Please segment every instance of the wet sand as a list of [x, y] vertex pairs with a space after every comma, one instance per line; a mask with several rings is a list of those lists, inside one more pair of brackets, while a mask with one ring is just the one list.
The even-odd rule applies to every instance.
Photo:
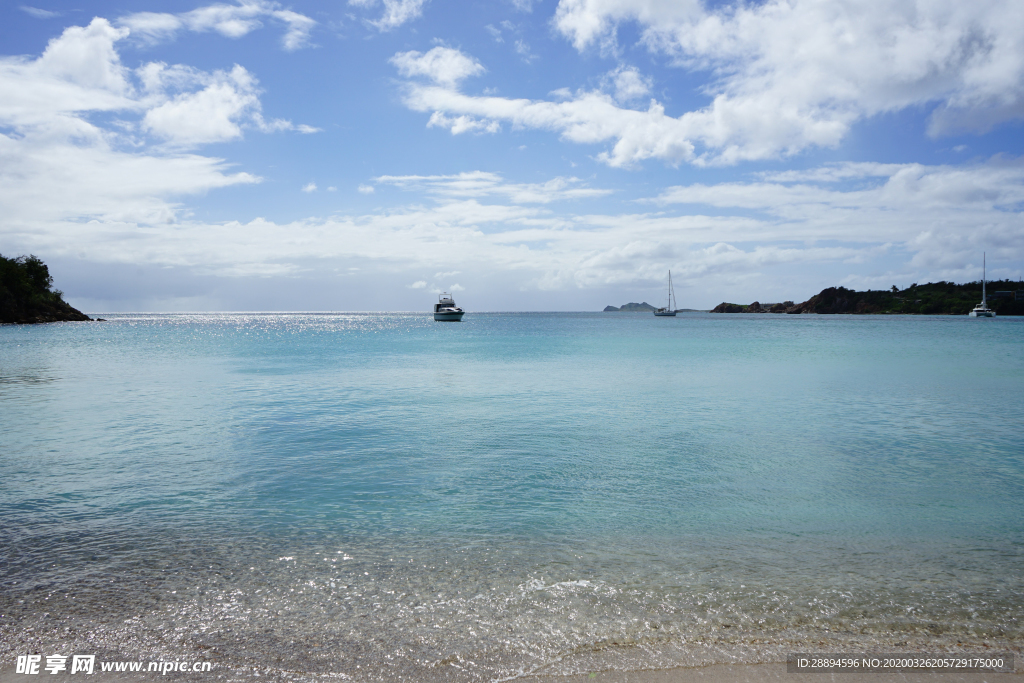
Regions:
[[747, 665], [720, 665], [704, 667], [631, 672], [610, 671], [568, 676], [531, 676], [515, 679], [516, 683], [788, 683], [997, 683], [1020, 683], [1024, 678], [1020, 669], [1014, 673], [961, 673], [939, 672], [882, 673], [788, 673], [785, 663]]
[[[503, 680], [518, 683], [1021, 683], [1024, 679], [1020, 666], [1015, 673], [931, 672], [887, 673], [788, 673], [785, 663], [747, 665], [719, 665], [704, 667], [627, 672], [619, 671], [608, 671], [562, 676], [527, 676]], [[125, 674], [97, 673], [84, 679], [98, 683], [126, 683], [138, 681], [174, 680], [215, 681], [227, 672], [223, 671], [201, 674], [184, 675], [172, 673], [162, 676], [156, 673]], [[14, 674], [10, 665], [0, 670], [0, 683], [34, 683], [44, 676], [45, 681], [83, 680], [77, 674], [73, 677], [42, 674], [33, 676]], [[286, 678], [293, 681], [354, 680], [342, 675], [294, 673]], [[245, 676], [236, 671], [225, 678], [244, 681]], [[257, 677], [251, 674], [251, 680], [274, 680], [274, 675]]]

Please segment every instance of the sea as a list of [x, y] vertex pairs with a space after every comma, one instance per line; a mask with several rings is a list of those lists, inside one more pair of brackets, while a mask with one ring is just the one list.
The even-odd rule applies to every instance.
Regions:
[[525, 676], [783, 661], [790, 652], [1021, 652], [1024, 611], [1024, 319], [910, 316], [575, 313], [468, 313], [461, 323], [439, 323], [422, 313], [101, 314], [105, 322], [0, 326], [0, 673], [12, 672], [20, 655], [94, 655], [98, 661], [210, 661], [217, 680], [508, 681]]

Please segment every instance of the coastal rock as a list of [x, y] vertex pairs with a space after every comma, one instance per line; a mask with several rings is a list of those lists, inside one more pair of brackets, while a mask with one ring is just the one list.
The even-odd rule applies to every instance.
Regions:
[[620, 310], [618, 307], [613, 306], [608, 306], [604, 307], [603, 312], [616, 312]]
[[723, 302], [710, 311], [713, 313], [742, 313], [746, 312], [747, 307], [745, 306], [731, 303]]

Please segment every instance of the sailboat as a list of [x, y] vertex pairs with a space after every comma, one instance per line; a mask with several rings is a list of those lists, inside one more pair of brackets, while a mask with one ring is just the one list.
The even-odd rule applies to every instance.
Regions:
[[988, 307], [986, 301], [986, 275], [985, 254], [983, 251], [983, 280], [982, 301], [974, 307], [968, 315], [971, 317], [996, 317], [996, 312]]
[[668, 301], [666, 307], [656, 309], [653, 314], [656, 316], [676, 316], [675, 304], [676, 306], [674, 291], [671, 278], [671, 271], [669, 271], [668, 280]]

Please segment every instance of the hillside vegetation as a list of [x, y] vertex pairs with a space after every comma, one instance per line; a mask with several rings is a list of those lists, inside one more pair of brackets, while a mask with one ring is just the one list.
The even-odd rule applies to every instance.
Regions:
[[67, 321], [84, 321], [92, 319], [63, 301], [63, 292], [52, 289], [53, 280], [49, 273], [48, 268], [40, 259], [32, 255], [10, 258], [0, 255], [0, 323], [33, 323]]
[[[982, 298], [982, 282], [962, 283], [941, 282], [921, 285], [914, 284], [905, 289], [856, 291], [840, 287], [827, 288], [801, 304], [762, 304], [755, 302], [749, 305], [722, 303], [711, 311], [721, 313], [784, 313], [795, 314], [806, 313], [829, 314], [905, 314], [966, 315]], [[1005, 280], [988, 282], [986, 286], [989, 307], [996, 311], [997, 315], [1024, 315], [1024, 283]]]

